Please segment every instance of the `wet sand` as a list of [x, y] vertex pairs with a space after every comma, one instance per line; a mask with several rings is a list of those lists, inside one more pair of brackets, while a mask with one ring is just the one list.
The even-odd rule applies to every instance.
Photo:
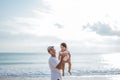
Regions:
[[[104, 75], [100, 76], [67, 76], [63, 77], [63, 80], [120, 80], [120, 75]], [[16, 77], [12, 78], [0, 78], [0, 80], [50, 80], [50, 77], [39, 77], [35, 78], [34, 76], [34, 78], [28, 77]]]

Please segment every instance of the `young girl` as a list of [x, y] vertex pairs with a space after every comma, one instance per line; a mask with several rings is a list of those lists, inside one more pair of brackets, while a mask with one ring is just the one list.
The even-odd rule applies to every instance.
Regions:
[[58, 57], [60, 61], [61, 59], [61, 57], [64, 56], [63, 60], [64, 64], [64, 65], [60, 65], [62, 66], [62, 76], [64, 76], [65, 62], [66, 63], [68, 63], [68, 71], [70, 74], [71, 76], [71, 55], [69, 51], [67, 51], [67, 47], [66, 43], [62, 43], [60, 44], [61, 50], [59, 53], [59, 57]]

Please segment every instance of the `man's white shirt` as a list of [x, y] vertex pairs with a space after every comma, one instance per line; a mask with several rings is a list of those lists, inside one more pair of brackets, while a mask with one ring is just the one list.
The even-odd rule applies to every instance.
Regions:
[[60, 69], [59, 71], [56, 67], [59, 63], [59, 62], [56, 57], [52, 57], [52, 55], [49, 59], [49, 65], [51, 72], [51, 80], [62, 80], [61, 75]]

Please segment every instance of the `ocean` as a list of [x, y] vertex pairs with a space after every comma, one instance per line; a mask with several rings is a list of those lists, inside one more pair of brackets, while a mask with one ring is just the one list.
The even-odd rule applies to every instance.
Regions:
[[[0, 77], [50, 77], [50, 70], [48, 64], [48, 60], [50, 56], [48, 53], [0, 53]], [[84, 54], [75, 53], [70, 55], [73, 57], [71, 58], [72, 64], [72, 71], [71, 69], [72, 75], [70, 76], [82, 76], [105, 75], [120, 75], [120, 57], [119, 59], [120, 53], [102, 54]], [[68, 71], [67, 73], [68, 67], [67, 69], [68, 65], [66, 63], [65, 72], [65, 76], [69, 76]]]

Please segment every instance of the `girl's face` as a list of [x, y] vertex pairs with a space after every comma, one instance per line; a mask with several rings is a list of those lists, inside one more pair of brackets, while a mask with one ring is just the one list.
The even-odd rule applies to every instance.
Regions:
[[61, 45], [62, 46], [60, 46], [62, 51], [65, 51], [67, 49], [65, 47]]

